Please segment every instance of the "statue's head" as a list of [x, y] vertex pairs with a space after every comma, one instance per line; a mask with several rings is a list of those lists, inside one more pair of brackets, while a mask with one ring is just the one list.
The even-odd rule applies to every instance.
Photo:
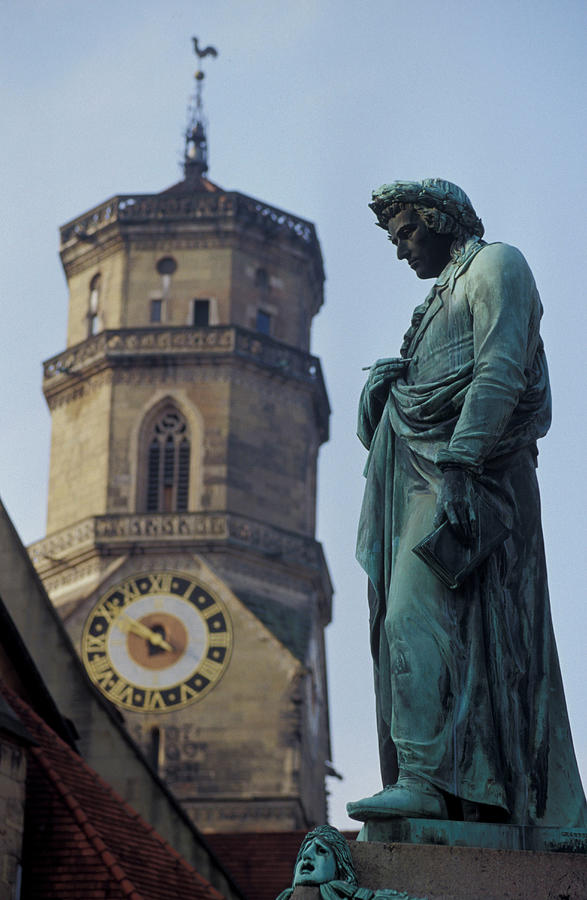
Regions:
[[352, 859], [348, 845], [344, 837], [337, 829], [327, 824], [316, 828], [307, 834], [302, 843], [297, 857], [294, 872], [293, 886], [302, 885], [315, 885], [327, 883], [335, 880], [347, 882], [352, 885], [356, 886], [357, 882]]
[[407, 260], [420, 279], [438, 276], [450, 258], [451, 251], [473, 236], [483, 237], [484, 228], [465, 192], [455, 184], [441, 179], [426, 179], [421, 182], [408, 182], [398, 181], [382, 186], [374, 192], [370, 207], [377, 216], [377, 224], [388, 231], [389, 238], [397, 247], [398, 258]]

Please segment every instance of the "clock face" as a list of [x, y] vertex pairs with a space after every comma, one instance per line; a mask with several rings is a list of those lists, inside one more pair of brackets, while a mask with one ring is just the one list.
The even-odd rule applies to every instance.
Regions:
[[101, 598], [88, 617], [82, 635], [82, 658], [90, 678], [108, 699], [124, 708], [147, 713], [175, 710], [203, 698], [218, 682], [228, 666], [232, 647], [232, 628], [226, 607], [207, 589], [188, 574], [164, 571], [133, 576], [114, 586]]

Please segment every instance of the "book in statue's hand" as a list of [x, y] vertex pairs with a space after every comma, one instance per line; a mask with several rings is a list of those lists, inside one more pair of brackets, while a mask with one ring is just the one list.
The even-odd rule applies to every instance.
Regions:
[[501, 520], [496, 510], [478, 494], [477, 499], [477, 523], [476, 533], [470, 545], [463, 544], [447, 520], [429, 534], [412, 549], [429, 567], [436, 576], [449, 588], [454, 590], [506, 539], [510, 530]]

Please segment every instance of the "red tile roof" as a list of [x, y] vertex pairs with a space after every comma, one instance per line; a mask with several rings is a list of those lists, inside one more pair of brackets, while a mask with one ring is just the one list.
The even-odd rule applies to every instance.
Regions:
[[295, 861], [301, 843], [307, 832], [303, 831], [256, 833], [206, 834], [206, 840], [216, 855], [231, 873], [247, 897], [253, 900], [274, 900], [280, 892], [291, 885]]
[[213, 193], [222, 192], [223, 189], [203, 176], [193, 181], [188, 181], [184, 180], [171, 186], [163, 191], [159, 192], [159, 195], [178, 194], [182, 194], [200, 192], [206, 192]]
[[[249, 900], [275, 900], [279, 893], [292, 884], [295, 861], [302, 841], [309, 829], [300, 831], [251, 833], [206, 834], [206, 840], [217, 856], [231, 873]], [[352, 832], [343, 832], [348, 841], [356, 838], [357, 831]]]
[[28, 705], [3, 684], [0, 689], [36, 743], [30, 751], [27, 775], [27, 792], [23, 862], [23, 895], [30, 900], [81, 900], [204, 900], [222, 900], [222, 895], [201, 876], [46, 724]]

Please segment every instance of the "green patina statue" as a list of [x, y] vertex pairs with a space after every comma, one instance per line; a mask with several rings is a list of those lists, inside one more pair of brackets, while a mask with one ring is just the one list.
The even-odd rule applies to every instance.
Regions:
[[320, 895], [323, 900], [343, 900], [343, 898], [353, 898], [357, 900], [417, 900], [406, 893], [388, 889], [374, 891], [370, 889], [359, 886], [349, 846], [343, 835], [335, 828], [329, 825], [323, 825], [314, 829], [306, 835], [300, 847], [296, 861], [292, 886], [279, 894], [277, 900], [290, 900], [297, 886], [318, 886]]
[[[356, 555], [369, 578], [370, 619], [383, 791], [348, 805], [349, 816], [362, 821], [402, 816], [580, 827], [586, 825], [586, 807], [572, 744], [551, 621], [536, 476], [537, 440], [549, 430], [551, 406], [547, 367], [539, 329], [542, 308], [531, 271], [521, 253], [510, 245], [483, 242], [483, 226], [464, 191], [450, 182], [432, 178], [421, 182], [394, 182], [374, 192], [371, 207], [394, 245], [420, 279], [436, 279], [423, 304], [416, 308], [398, 358], [379, 360], [372, 366], [360, 402], [358, 436], [369, 451]], [[480, 507], [491, 507], [509, 536], [453, 591], [412, 550], [440, 524], [464, 547], [480, 540]]]

